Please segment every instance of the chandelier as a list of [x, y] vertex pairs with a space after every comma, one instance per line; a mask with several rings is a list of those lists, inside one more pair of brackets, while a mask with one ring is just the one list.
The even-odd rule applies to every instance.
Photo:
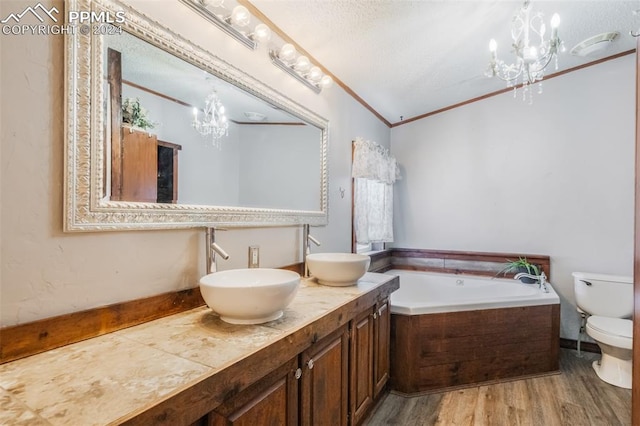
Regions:
[[198, 117], [198, 108], [194, 107], [193, 112], [194, 116], [192, 124], [193, 128], [203, 136], [212, 136], [212, 145], [220, 149], [220, 137], [228, 135], [229, 123], [225, 114], [225, 108], [216, 93], [212, 92], [206, 97], [204, 113], [201, 121]]
[[558, 67], [557, 52], [563, 48], [563, 44], [558, 36], [558, 27], [561, 19], [557, 13], [553, 15], [550, 22], [551, 30], [550, 38], [546, 39], [546, 27], [543, 14], [539, 12], [532, 12], [530, 1], [526, 0], [522, 7], [512, 19], [511, 26], [512, 45], [516, 58], [515, 63], [508, 64], [498, 58], [497, 51], [497, 44], [495, 39], [491, 39], [489, 46], [491, 58], [487, 76], [492, 77], [497, 77], [507, 82], [507, 87], [513, 87], [515, 98], [518, 86], [522, 87], [523, 99], [532, 102], [532, 94], [531, 85], [538, 83], [538, 93], [542, 93], [542, 81], [547, 67], [554, 59], [556, 71]]

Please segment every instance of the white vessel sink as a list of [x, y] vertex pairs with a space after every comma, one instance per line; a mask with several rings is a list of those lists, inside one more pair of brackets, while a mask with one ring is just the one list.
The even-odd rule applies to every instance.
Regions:
[[362, 277], [368, 270], [370, 263], [370, 257], [366, 255], [350, 253], [315, 253], [307, 256], [307, 264], [310, 274], [315, 277], [320, 284], [331, 286], [346, 286], [355, 285], [358, 279]]
[[208, 306], [215, 312], [219, 314], [221, 319], [227, 322], [235, 324], [258, 324], [278, 319], [283, 315], [283, 310], [294, 298], [300, 283], [300, 275], [292, 271], [277, 269], [256, 268], [252, 269], [237, 269], [217, 272], [203, 276], [200, 280], [200, 289], [203, 297]]

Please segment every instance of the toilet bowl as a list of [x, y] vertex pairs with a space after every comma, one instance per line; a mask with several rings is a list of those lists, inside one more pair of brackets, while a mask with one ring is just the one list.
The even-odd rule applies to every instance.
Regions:
[[632, 375], [632, 332], [633, 324], [630, 319], [633, 309], [633, 281], [631, 277], [574, 272], [574, 289], [578, 311], [588, 316], [585, 328], [588, 335], [597, 343], [601, 350], [602, 356], [600, 360], [594, 361], [593, 367], [599, 378], [608, 383], [624, 388], [631, 389]]
[[627, 389], [631, 389], [632, 375], [632, 320], [597, 316], [590, 316], [587, 320], [586, 331], [589, 336], [594, 339], [601, 349], [602, 353], [602, 359], [593, 362], [593, 367], [598, 376], [606, 382]]

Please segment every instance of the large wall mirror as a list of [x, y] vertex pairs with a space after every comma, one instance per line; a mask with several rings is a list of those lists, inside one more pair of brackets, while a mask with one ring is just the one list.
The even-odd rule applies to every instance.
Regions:
[[[66, 37], [67, 118], [66, 135], [65, 231], [181, 228], [204, 226], [281, 226], [303, 224], [322, 225], [327, 223], [327, 153], [328, 121], [200, 47], [165, 28], [130, 7], [113, 0], [69, 0], [67, 10], [111, 12], [125, 11], [126, 19], [114, 34], [77, 34]], [[223, 107], [225, 124], [216, 137], [204, 130], [203, 123], [207, 108], [213, 98]]]

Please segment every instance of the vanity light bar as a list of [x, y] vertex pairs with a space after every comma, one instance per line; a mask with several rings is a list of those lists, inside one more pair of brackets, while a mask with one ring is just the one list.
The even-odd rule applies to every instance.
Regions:
[[181, 2], [189, 7], [200, 15], [214, 24], [229, 35], [242, 43], [247, 47], [253, 50], [257, 49], [257, 42], [251, 39], [250, 37], [239, 31], [224, 19], [221, 18], [209, 10], [197, 0], [180, 0]]
[[322, 89], [319, 85], [313, 83], [302, 75], [300, 74], [293, 68], [279, 58], [277, 52], [270, 50], [269, 54], [272, 61], [274, 65], [286, 72], [295, 78], [316, 93], [320, 93]]
[[[253, 50], [257, 49], [258, 42], [266, 42], [270, 40], [272, 31], [266, 23], [259, 23], [250, 35], [239, 30], [234, 26], [244, 27], [249, 24], [252, 16], [250, 11], [244, 6], [238, 5], [234, 8], [229, 17], [225, 18], [213, 12], [207, 6], [222, 8], [223, 0], [179, 0], [181, 2], [231, 36]], [[306, 56], [298, 54], [294, 46], [290, 43], [285, 43], [278, 51], [270, 49], [269, 54], [273, 64], [298, 80], [318, 95], [323, 89], [331, 86], [333, 81], [330, 75], [324, 75], [320, 68], [312, 64]]]

